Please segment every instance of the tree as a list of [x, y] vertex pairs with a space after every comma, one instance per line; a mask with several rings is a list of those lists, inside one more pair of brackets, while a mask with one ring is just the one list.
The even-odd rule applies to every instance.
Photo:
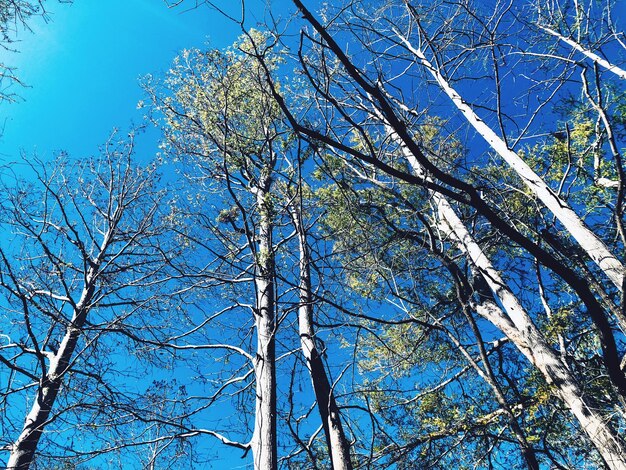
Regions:
[[[157, 189], [154, 168], [131, 171], [130, 148], [106, 152], [100, 166], [83, 163], [78, 170], [39, 171], [44, 195], [29, 200], [29, 188], [7, 182], [4, 222], [21, 242], [0, 250], [0, 285], [6, 294], [5, 314], [16, 319], [0, 348], [9, 386], [2, 402], [20, 428], [9, 429], [10, 468], [50, 462], [39, 444], [53, 431], [57, 448], [75, 447], [68, 440], [83, 435], [74, 462], [133, 446], [147, 446], [146, 467], [188, 452], [192, 437], [207, 436], [252, 457], [255, 468], [351, 466], [412, 468], [457, 465], [452, 450], [469, 466], [626, 467], [623, 435], [626, 397], [625, 357], [623, 175], [622, 150], [626, 124], [623, 84], [623, 36], [607, 8], [577, 1], [571, 9], [555, 1], [487, 5], [469, 0], [409, 2], [404, 0], [348, 1], [313, 14], [303, 0], [293, 0], [301, 18], [286, 27], [299, 29], [300, 41], [294, 46], [288, 34], [248, 32], [227, 51], [183, 51], [163, 83], [147, 83], [155, 118], [164, 132], [163, 151], [186, 176], [170, 202]], [[128, 393], [115, 361], [117, 340], [152, 362], [177, 369], [182, 382], [170, 383], [162, 370], [142, 397]], [[35, 389], [38, 397], [24, 410], [14, 403]], [[104, 428], [95, 445], [85, 441]], [[118, 435], [133, 435], [131, 442], [120, 442]], [[306, 377], [313, 390], [301, 390]]]
[[[619, 261], [607, 251], [603, 255], [595, 256], [608, 243], [600, 238], [606, 225], [594, 224], [601, 232], [585, 227], [579, 217], [561, 201], [548, 206], [555, 212], [567, 210], [575, 227], [558, 214], [566, 234], [581, 243], [583, 258], [567, 259], [563, 257], [565, 243], [551, 233], [556, 226], [539, 207], [532, 219], [505, 212], [493, 203], [500, 196], [493, 190], [498, 184], [489, 173], [490, 163], [467, 159], [457, 166], [425, 151], [421, 142], [417, 124], [424, 114], [419, 105], [430, 89], [424, 85], [422, 94], [411, 93], [411, 82], [432, 73], [441, 87], [480, 134], [486, 136], [488, 128], [453, 88], [441, 72], [443, 66], [457, 74], [481, 74], [483, 64], [495, 64], [496, 89], [495, 118], [502, 132], [511, 119], [503, 109], [498, 75], [504, 72], [500, 60], [504, 43], [499, 28], [511, 27], [517, 17], [504, 7], [482, 20], [483, 12], [466, 2], [447, 4], [439, 13], [436, 8], [440, 4], [415, 7], [407, 3], [381, 2], [378, 8], [363, 8], [359, 2], [350, 2], [349, 7], [337, 11], [331, 26], [325, 26], [298, 0], [293, 1], [313, 30], [313, 34], [302, 33], [305, 40], [299, 53], [303, 72], [310, 81], [316, 100], [322, 104], [317, 115], [326, 128], [311, 127], [311, 112], [300, 118], [274, 88], [275, 97], [288, 115], [295, 130], [310, 139], [409, 183], [428, 188], [442, 224], [438, 236], [452, 240], [489, 286], [495, 302], [476, 304], [474, 308], [508, 337], [556, 389], [555, 393], [567, 404], [609, 466], [623, 467], [624, 444], [602, 415], [590, 411], [598, 408], [594, 400], [587, 402], [579, 381], [583, 376], [575, 377], [550, 344], [503, 277], [452, 209], [446, 198], [472, 209], [507, 249], [511, 242], [523, 251], [519, 261], [520, 273], [528, 272], [528, 260], [535, 259], [554, 275], [554, 289], [572, 289], [586, 308], [580, 314], [590, 315], [599, 336], [606, 370], [616, 391], [624, 397], [624, 375], [620, 367], [621, 355], [612, 324], [621, 317], [611, 295], [602, 289], [597, 296], [590, 286], [597, 284], [595, 271], [585, 260], [594, 259], [619, 290], [622, 276], [611, 276], [616, 270], [602, 264], [613, 259], [618, 269]], [[522, 135], [497, 137], [493, 131], [486, 139], [502, 150], [515, 168], [514, 178], [526, 179], [533, 189], [542, 186], [548, 194], [558, 194], [536, 176], [524, 176], [521, 161], [513, 158], [508, 142], [518, 143], [536, 121], [534, 113], [528, 122], [517, 124]], [[410, 159], [415, 175], [410, 175], [399, 165], [382, 158], [388, 152], [402, 153]], [[427, 64], [408, 38], [409, 34], [421, 36], [415, 42], [427, 46], [435, 58]], [[482, 49], [493, 56], [493, 61], [470, 62], [466, 52]], [[330, 32], [334, 30], [349, 47], [340, 46]], [[547, 199], [535, 192], [540, 201], [548, 205]], [[594, 248], [586, 245], [586, 239], [598, 245]], [[426, 35], [426, 25], [435, 32]], [[507, 251], [500, 250], [499, 255], [508, 256]], [[479, 153], [485, 147], [475, 144]], [[617, 398], [613, 406], [620, 406]]]
[[[186, 51], [172, 70], [168, 84], [176, 98], [155, 99], [168, 124], [166, 138], [172, 152], [184, 158], [192, 156], [200, 171], [190, 170], [202, 180], [204, 174], [219, 179], [223, 184], [221, 190], [228, 194], [234, 207], [233, 213], [222, 213], [221, 221], [234, 223], [240, 218], [244, 226], [234, 231], [237, 238], [244, 238], [252, 265], [250, 275], [254, 284], [254, 303], [252, 308], [257, 342], [255, 354], [250, 356], [255, 374], [256, 404], [253, 436], [248, 446], [252, 449], [255, 468], [277, 468], [276, 427], [276, 360], [275, 343], [276, 321], [275, 278], [275, 249], [273, 239], [275, 215], [271, 193], [275, 179], [275, 169], [279, 156], [275, 149], [284, 133], [276, 127], [277, 110], [264, 92], [255, 67], [235, 47], [225, 53], [217, 52]], [[207, 244], [210, 234], [203, 236]]]
[[344, 432], [336, 399], [317, 346], [314, 324], [315, 315], [313, 310], [316, 303], [313, 294], [311, 275], [311, 262], [310, 249], [307, 234], [302, 215], [303, 207], [302, 189], [299, 184], [295, 193], [290, 199], [287, 207], [298, 238], [299, 258], [299, 289], [300, 304], [298, 308], [298, 325], [302, 351], [306, 359], [311, 378], [326, 439], [326, 443], [330, 457], [333, 470], [353, 469], [350, 454], [350, 445]]
[[113, 425], [124, 426], [126, 409], [132, 409], [131, 391], [124, 392], [124, 375], [132, 373], [119, 364], [128, 332], [158, 327], [154, 321], [167, 304], [166, 287], [171, 280], [165, 271], [172, 255], [166, 241], [167, 229], [159, 215], [166, 196], [157, 186], [158, 176], [155, 166], [139, 167], [132, 162], [133, 140], [121, 142], [113, 135], [99, 158], [76, 162], [63, 155], [50, 166], [35, 160], [27, 168], [37, 184], [22, 181], [6, 168], [3, 177], [2, 224], [7, 234], [0, 249], [0, 285], [3, 295], [3, 314], [7, 320], [0, 351], [5, 387], [2, 393], [4, 450], [10, 451], [7, 468], [28, 469], [43, 451], [39, 441], [45, 439], [45, 451], [54, 453], [50, 436], [56, 436], [56, 445], [63, 449], [62, 440], [84, 439], [87, 432], [103, 428], [104, 439], [91, 450], [86, 439], [83, 445], [70, 451], [85, 455], [101, 450], [107, 437], [114, 439]]
[[[198, 213], [187, 236], [190, 242], [216, 260], [198, 271], [198, 275], [224, 281], [220, 288], [232, 295], [235, 310], [250, 303], [249, 296], [256, 298], [250, 307], [254, 321], [257, 342], [254, 353], [242, 353], [253, 363], [256, 395], [252, 437], [248, 443], [235, 443], [224, 437], [222, 441], [252, 451], [255, 468], [274, 468], [278, 467], [277, 436], [277, 418], [282, 407], [278, 403], [276, 339], [279, 325], [285, 318], [279, 319], [278, 311], [293, 311], [288, 299], [295, 295], [298, 314], [299, 342], [309, 370], [333, 468], [351, 468], [349, 444], [342, 427], [339, 411], [331, 384], [318, 350], [314, 326], [311, 268], [311, 261], [302, 209], [301, 191], [294, 179], [304, 164], [304, 159], [267, 87], [262, 69], [250, 52], [251, 43], [267, 40], [259, 33], [253, 30], [227, 51], [185, 51], [177, 60], [163, 88], [148, 84], [148, 90], [156, 107], [155, 119], [162, 115], [168, 151], [182, 161], [184, 170], [193, 184], [200, 184], [199, 190], [208, 200], [190, 211]], [[293, 235], [280, 234], [282, 227], [289, 224], [294, 227], [299, 254], [299, 273], [293, 273], [286, 260], [288, 252], [280, 247], [288, 244]], [[295, 353], [288, 346], [290, 339], [281, 340], [285, 357]], [[266, 64], [272, 68], [278, 67], [278, 56], [268, 56]], [[249, 347], [239, 344], [232, 344], [242, 352]], [[241, 323], [231, 327], [241, 335]], [[242, 286], [253, 282], [252, 293]], [[226, 383], [236, 384], [234, 379], [226, 379]]]
[[[502, 344], [500, 339], [486, 342], [473, 315], [473, 310], [487, 307], [490, 297], [488, 285], [479, 286], [480, 274], [471, 283], [465, 269], [447, 252], [446, 243], [438, 240], [435, 234], [442, 229], [435, 226], [441, 218], [439, 207], [434, 205], [434, 216], [426, 216], [431, 210], [426, 203], [437, 199], [424, 199], [424, 193], [369, 169], [352, 165], [333, 163], [329, 176], [335, 183], [335, 188], [322, 192], [323, 205], [335, 213], [328, 220], [340, 252], [346, 252], [345, 268], [350, 270], [351, 284], [364, 292], [364, 296], [381, 296], [397, 307], [399, 318], [369, 318], [369, 327], [380, 321], [382, 331], [368, 342], [366, 357], [362, 361], [369, 372], [366, 376], [371, 388], [380, 392], [372, 392], [370, 399], [383, 404], [376, 407], [385, 410], [404, 408], [407, 416], [412, 415], [420, 401], [404, 397], [404, 393], [411, 396], [422, 381], [420, 374], [430, 375], [428, 368], [437, 368], [442, 361], [442, 387], [425, 387], [437, 390], [455, 382], [457, 373], [464, 378], [463, 388], [470, 386], [468, 368], [473, 370], [489, 386], [500, 409], [475, 418], [479, 424], [470, 432], [476, 432], [498, 422], [500, 415], [508, 417], [515, 438], [519, 443], [529, 468], [537, 468], [538, 464], [532, 447], [512, 410], [519, 408], [524, 401], [523, 397], [508, 398], [499, 384], [488, 357], [494, 350], [492, 343]], [[406, 438], [412, 445], [388, 444], [398, 460], [402, 454], [416, 452], [424, 461], [420, 466], [432, 466], [432, 453], [425, 449], [418, 453], [415, 447], [431, 441], [452, 439], [469, 420], [477, 398], [468, 398], [472, 404], [461, 418], [458, 412], [464, 407], [459, 398], [454, 400], [456, 412], [449, 412], [450, 423], [445, 417], [449, 411], [433, 410], [436, 417], [431, 420], [441, 428], [425, 438], [413, 436]], [[397, 396], [413, 367], [421, 369], [410, 379], [416, 381], [415, 385], [407, 387], [401, 398]], [[436, 124], [422, 128], [422, 135], [436, 136]], [[449, 142], [443, 145], [451, 153], [459, 153], [459, 145]], [[384, 385], [393, 374], [399, 377], [392, 385]], [[467, 322], [461, 321], [456, 311], [461, 311]], [[373, 379], [379, 366], [381, 379]], [[390, 396], [383, 392], [386, 388], [395, 390]], [[390, 425], [396, 415], [389, 411]], [[417, 334], [407, 333], [411, 329], [422, 330]], [[418, 436], [426, 431], [416, 426]], [[451, 350], [440, 347], [449, 342]], [[472, 335], [477, 346], [471, 347]], [[457, 366], [459, 360], [469, 365]], [[429, 148], [437, 147], [431, 142]]]

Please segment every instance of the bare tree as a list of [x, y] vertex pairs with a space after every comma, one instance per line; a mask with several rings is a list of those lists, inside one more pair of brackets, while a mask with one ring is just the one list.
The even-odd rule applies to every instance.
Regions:
[[157, 187], [158, 176], [154, 165], [139, 167], [133, 163], [133, 136], [126, 142], [118, 142], [115, 133], [104, 147], [102, 157], [78, 162], [62, 157], [49, 166], [35, 160], [25, 168], [37, 182], [32, 184], [15, 179], [7, 169], [3, 177], [2, 223], [6, 236], [0, 249], [0, 285], [4, 296], [3, 309], [7, 322], [0, 348], [0, 361], [7, 372], [5, 388], [2, 394], [4, 450], [10, 452], [7, 468], [26, 469], [35, 461], [43, 433], [63, 439], [64, 427], [75, 420], [69, 432], [80, 434], [80, 429], [106, 427], [100, 420], [116, 423], [116, 406], [123, 410], [128, 404], [122, 389], [124, 367], [116, 367], [115, 356], [122, 357], [123, 352], [111, 346], [116, 342], [122, 347], [124, 336], [115, 332], [142, 328], [151, 323], [150, 316], [158, 314], [159, 304], [165, 308], [167, 298], [163, 293], [169, 278], [165, 271], [171, 254], [165, 241], [166, 231], [159, 214], [165, 201], [164, 194]]

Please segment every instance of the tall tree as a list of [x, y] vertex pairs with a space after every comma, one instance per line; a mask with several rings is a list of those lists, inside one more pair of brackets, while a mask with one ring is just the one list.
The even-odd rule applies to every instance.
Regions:
[[[483, 333], [492, 339], [486, 345], [479, 327], [486, 325], [473, 318], [475, 312], [493, 312], [488, 320], [512, 323], [493, 301], [489, 286], [459, 240], [450, 233], [435, 196], [413, 189], [400, 181], [395, 181], [364, 167], [355, 168], [355, 164], [341, 166], [334, 162], [332, 177], [338, 181], [334, 197], [324, 196], [324, 205], [336, 213], [329, 220], [341, 251], [348, 253], [346, 263], [354, 283], [366, 292], [377, 292], [406, 314], [389, 323], [389, 317], [367, 318], [370, 327], [377, 322], [393, 326], [379, 334], [386, 339], [372, 339], [372, 343], [382, 343], [374, 349], [384, 358], [381, 376], [390, 375], [383, 367], [389, 363], [399, 376], [404, 377], [412, 360], [406, 358], [415, 355], [416, 365], [421, 360], [436, 367], [439, 356], [433, 344], [450, 342], [453, 352], [448, 354], [460, 356], [491, 389], [501, 412], [477, 417], [474, 432], [494, 423], [493, 417], [507, 416], [515, 438], [519, 443], [528, 467], [538, 468], [537, 458], [513, 409], [523, 411], [525, 399], [517, 394], [507, 397], [498, 381], [509, 381], [507, 376], [497, 378], [490, 363], [488, 351], [494, 352], [492, 342], [500, 345], [500, 338], [493, 339], [493, 331]], [[406, 448], [397, 441], [395, 453], [397, 458], [430, 441], [452, 439], [458, 431], [458, 421], [469, 422], [472, 412], [462, 418], [441, 408], [439, 426], [443, 428], [422, 438], [425, 431], [416, 426], [416, 436], [407, 437]], [[408, 414], [420, 404], [419, 396], [402, 403], [402, 399], [386, 395], [385, 408], [406, 407]], [[437, 136], [436, 126], [431, 125], [420, 128], [421, 136]], [[415, 388], [425, 379], [411, 375], [390, 388], [402, 388], [403, 381], [416, 380]], [[378, 395], [373, 391], [371, 399], [380, 401], [386, 387], [380, 382]], [[460, 157], [460, 150], [450, 152], [454, 142], [448, 142], [440, 148]], [[466, 371], [458, 371], [464, 378], [463, 388], [472, 386]], [[477, 245], [464, 227], [465, 243]], [[476, 339], [476, 351], [466, 343], [473, 335]], [[526, 335], [523, 331], [514, 335], [513, 344], [523, 347], [516, 337]], [[464, 399], [454, 399], [455, 409], [462, 409]], [[461, 322], [454, 310], [461, 311], [467, 322]], [[526, 327], [539, 335], [537, 326], [531, 323]], [[450, 289], [455, 293], [459, 303], [451, 302]], [[375, 356], [364, 360], [366, 364], [376, 364]], [[421, 330], [419, 334], [407, 334], [409, 328]], [[465, 227], [458, 216], [454, 215], [457, 226]], [[457, 260], [456, 248], [466, 256]], [[332, 209], [341, 205], [350, 200], [346, 208]], [[491, 266], [492, 273], [502, 280], [498, 272]], [[422, 455], [433, 457], [425, 448]], [[543, 337], [543, 349], [549, 342]], [[449, 381], [442, 379], [444, 389]], [[535, 346], [535, 355], [542, 345]], [[406, 392], [410, 397], [413, 386]], [[589, 400], [585, 406], [594, 405]], [[424, 398], [432, 395], [424, 392]], [[518, 308], [523, 309], [517, 300]]]
[[[276, 397], [276, 302], [275, 243], [273, 239], [276, 220], [276, 210], [272, 191], [276, 180], [276, 169], [286, 137], [278, 118], [280, 112], [268, 93], [258, 66], [246, 56], [247, 41], [243, 40], [225, 52], [213, 51], [187, 51], [178, 59], [167, 83], [174, 97], [154, 95], [159, 111], [167, 120], [166, 141], [171, 151], [183, 158], [192, 157], [197, 170], [192, 169], [188, 172], [202, 180], [204, 174], [219, 181], [221, 191], [232, 206], [232, 210], [225, 209], [220, 218], [223, 223], [232, 223], [235, 228], [233, 235], [245, 241], [245, 253], [249, 254], [251, 265], [250, 275], [254, 286], [254, 305], [252, 309], [256, 335], [256, 351], [252, 354], [255, 379], [255, 403], [254, 428], [249, 445], [252, 451], [255, 468], [272, 469], [278, 467], [276, 427], [277, 412]], [[208, 243], [213, 234], [206, 232], [203, 243]]]
[[317, 343], [314, 325], [315, 323], [314, 307], [316, 303], [314, 298], [311, 271], [312, 262], [307, 232], [303, 218], [303, 207], [302, 186], [300, 181], [294, 194], [288, 204], [288, 210], [298, 238], [299, 258], [299, 283], [298, 287], [300, 302], [298, 309], [298, 326], [302, 351], [305, 357], [313, 385], [318, 409], [322, 422], [332, 466], [336, 470], [346, 470], [353, 469], [350, 454], [350, 445], [344, 432], [339, 409], [335, 397], [335, 393], [327, 375]]
[[[256, 352], [247, 354], [252, 359], [255, 377], [255, 407], [253, 432], [250, 441], [235, 446], [252, 450], [255, 468], [275, 468], [278, 464], [277, 441], [277, 417], [281, 407], [277, 402], [276, 338], [280, 311], [291, 311], [287, 299], [295, 292], [298, 305], [299, 343], [309, 369], [333, 468], [351, 468], [350, 447], [342, 427], [339, 409], [318, 348], [314, 327], [311, 261], [302, 211], [301, 194], [293, 173], [304, 164], [297, 145], [268, 88], [263, 69], [250, 48], [268, 38], [253, 30], [227, 51], [186, 51], [177, 60], [163, 88], [147, 87], [156, 106], [155, 118], [163, 117], [166, 124], [164, 128], [168, 150], [181, 159], [190, 182], [199, 185], [208, 198], [207, 205], [196, 208], [201, 214], [189, 242], [206, 249], [220, 261], [197, 274], [223, 279], [242, 305], [246, 304], [245, 295], [253, 294], [255, 299], [252, 311], [256, 335]], [[284, 233], [275, 238], [282, 225], [293, 225], [299, 258], [299, 272], [293, 273], [285, 260], [290, 257], [284, 248], [293, 236]], [[208, 223], [211, 208], [219, 200], [216, 223]], [[268, 55], [266, 63], [273, 70], [279, 66], [277, 55]], [[253, 282], [253, 292], [235, 287], [242, 282]], [[290, 339], [282, 339], [283, 344], [289, 344]], [[197, 227], [206, 227], [204, 234]], [[288, 349], [286, 355], [294, 354]]]
[[[418, 78], [435, 70], [436, 64], [447, 63], [441, 56], [443, 50], [457, 52], [459, 64], [454, 71], [474, 71], [473, 64], [464, 58], [465, 39], [474, 47], [483, 39], [494, 48], [499, 47], [497, 29], [509, 9], [497, 12], [483, 21], [467, 1], [446, 5], [446, 15], [429, 15], [424, 12], [436, 12], [437, 4], [420, 6], [419, 12], [409, 4], [381, 1], [379, 9], [363, 8], [359, 2], [350, 2], [350, 8], [339, 10], [331, 26], [325, 26], [298, 0], [293, 1], [315, 33], [303, 35], [311, 41], [306, 45], [317, 51], [310, 60], [304, 50], [300, 51], [304, 73], [308, 76], [317, 97], [326, 107], [320, 107], [320, 120], [326, 120], [326, 129], [322, 131], [310, 126], [310, 114], [300, 121], [275, 89], [275, 96], [289, 115], [294, 128], [302, 134], [396, 177], [431, 190], [443, 224], [441, 235], [457, 240], [459, 248], [483, 276], [496, 301], [489, 307], [477, 305], [478, 312], [505, 333], [543, 374], [548, 382], [558, 387], [557, 395], [566, 402], [608, 464], [616, 468], [623, 467], [624, 443], [601, 415], [593, 415], [592, 422], [586, 421], [596, 404], [585, 402], [585, 395], [579, 383], [580, 377], [574, 377], [533, 323], [532, 318], [458, 218], [441, 195], [469, 206], [497, 232], [516, 244], [550, 270], [576, 293], [595, 325], [601, 342], [606, 368], [616, 390], [624, 397], [624, 375], [619, 365], [621, 356], [612, 324], [620, 314], [612, 299], [595, 295], [586, 276], [590, 269], [560, 257], [562, 253], [543, 248], [536, 240], [553, 239], [548, 229], [509, 223], [510, 215], [492, 205], [468, 175], [469, 171], [479, 172], [478, 166], [452, 168], [424, 151], [414, 124], [422, 114], [416, 105], [428, 93], [425, 86], [423, 95], [408, 93], [409, 74]], [[381, 128], [400, 151], [415, 160], [412, 165], [417, 174], [410, 175], [396, 164], [385, 162], [378, 147], [369, 136], [381, 134]], [[419, 35], [425, 29], [419, 22], [426, 19], [438, 33], [429, 35], [419, 44], [428, 44], [439, 60], [421, 69], [424, 64], [401, 31]], [[587, 249], [583, 256], [593, 258], [620, 289], [622, 276], [611, 276], [612, 268], [603, 267], [602, 262], [617, 259], [608, 252], [597, 257], [594, 249]], [[576, 223], [600, 246], [606, 244], [570, 210]], [[580, 241], [577, 230], [562, 221], [567, 233]], [[342, 47], [333, 36], [331, 30], [336, 31], [344, 41], [355, 47]], [[449, 26], [457, 10], [466, 21]], [[471, 111], [471, 121], [486, 127]], [[447, 81], [438, 80], [440, 86], [452, 90]], [[559, 202], [551, 207], [557, 211], [566, 206]], [[503, 123], [506, 115], [497, 107], [498, 115]], [[532, 117], [529, 124], [520, 126], [525, 133], [533, 121]], [[461, 111], [467, 116], [470, 110], [463, 107]], [[501, 141], [503, 147], [509, 145], [506, 138]], [[546, 216], [539, 210], [539, 222]], [[467, 35], [459, 35], [458, 30], [466, 31]], [[500, 67], [496, 53], [496, 66]]]

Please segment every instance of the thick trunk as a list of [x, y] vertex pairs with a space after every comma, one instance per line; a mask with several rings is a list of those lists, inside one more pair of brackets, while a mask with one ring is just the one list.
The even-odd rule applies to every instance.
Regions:
[[[261, 297], [259, 304], [259, 312], [256, 320], [257, 334], [257, 353], [255, 363], [256, 389], [256, 404], [255, 423], [252, 444], [252, 448], [254, 460], [254, 469], [259, 470], [273, 470], [277, 468], [276, 409], [276, 389], [274, 324], [272, 300], [273, 294], [268, 294], [273, 288], [272, 283], [257, 281], [257, 288]], [[270, 309], [272, 313], [268, 316]]]
[[12, 446], [7, 468], [13, 470], [24, 470], [29, 468], [33, 460], [40, 439], [48, 420], [62, 383], [63, 376], [68, 370], [81, 331], [86, 319], [90, 302], [94, 293], [97, 268], [92, 266], [87, 275], [85, 287], [76, 308], [71, 322], [67, 329], [59, 348], [56, 354], [46, 353], [49, 360], [47, 372], [40, 382], [36, 399], [25, 420], [22, 432]]
[[38, 392], [36, 400], [27, 416], [23, 427], [23, 431], [13, 445], [7, 466], [7, 469], [14, 470], [27, 470], [30, 466], [33, 460], [39, 441], [44, 429], [59, 390], [61, 381], [59, 378], [51, 380], [47, 377], [40, 386]]
[[331, 461], [333, 470], [352, 470], [352, 465], [350, 457], [350, 445], [345, 435], [341, 421], [339, 410], [323, 362], [316, 345], [313, 323], [312, 291], [311, 286], [309, 250], [299, 208], [290, 207], [292, 220], [298, 234], [300, 257], [299, 261], [300, 275], [299, 291], [300, 303], [298, 314], [299, 333], [301, 342], [301, 347], [309, 369]]
[[483, 304], [477, 307], [477, 312], [496, 326], [508, 337], [537, 369], [541, 371], [548, 383], [554, 386], [556, 393], [568, 406], [598, 451], [612, 469], [626, 469], [626, 447], [606, 421], [587, 402], [579, 385], [559, 356], [547, 343], [519, 302], [463, 225], [447, 202], [443, 198], [439, 202], [440, 216], [444, 217], [450, 229], [450, 235], [455, 239], [459, 248], [467, 254], [498, 299], [505, 311], [506, 315], [493, 303], [489, 309]]
[[495, 151], [506, 161], [527, 186], [558, 219], [589, 256], [604, 272], [617, 288], [622, 291], [625, 271], [623, 264], [610, 252], [606, 246], [584, 223], [574, 210], [553, 191], [549, 187], [513, 150], [509, 149], [506, 143], [482, 120], [475, 113], [468, 103], [462, 98], [437, 69], [427, 59], [421, 49], [415, 47], [405, 38], [398, 33], [399, 38], [433, 76], [441, 88], [467, 120], [491, 147]]
[[626, 469], [626, 447], [622, 441], [608, 423], [595, 409], [589, 402], [577, 381], [555, 351], [548, 344], [533, 324], [529, 324], [526, 329], [520, 330], [499, 320], [502, 315], [501, 309], [494, 303], [485, 302], [477, 307], [477, 312], [485, 318], [493, 322], [499, 322], [504, 326], [503, 331], [526, 357], [542, 374], [546, 380], [553, 388], [555, 395], [563, 401], [575, 417], [586, 434], [609, 468], [616, 470]]
[[537, 460], [536, 453], [534, 449], [527, 439], [525, 434], [507, 400], [498, 382], [491, 366], [481, 333], [471, 313], [466, 307], [464, 302], [464, 310], [469, 323], [477, 341], [480, 356], [484, 367], [482, 369], [470, 354], [463, 351], [471, 364], [492, 389], [498, 403], [502, 408], [509, 421], [509, 425], [520, 447], [521, 452], [527, 466], [531, 470], [539, 470], [539, 464]]
[[256, 296], [256, 304], [255, 319], [257, 334], [257, 351], [254, 365], [256, 381], [256, 407], [254, 431], [251, 443], [255, 470], [277, 470], [276, 398], [275, 337], [274, 255], [272, 237], [272, 218], [268, 200], [269, 194], [266, 190], [258, 189], [256, 194], [260, 217], [258, 232], [258, 249], [256, 253], [256, 274], [255, 278]]

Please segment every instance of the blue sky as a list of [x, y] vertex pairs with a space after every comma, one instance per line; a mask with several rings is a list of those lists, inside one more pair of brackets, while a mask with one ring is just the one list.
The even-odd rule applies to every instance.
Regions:
[[[169, 10], [162, 0], [75, 0], [73, 4], [59, 4], [54, 1], [45, 2], [50, 16], [48, 22], [37, 19], [30, 23], [33, 32], [20, 31], [15, 46], [20, 52], [16, 54], [0, 50], [0, 61], [18, 67], [17, 74], [29, 88], [12, 87], [21, 98], [20, 102], [0, 105], [0, 122], [4, 123], [4, 130], [0, 139], [0, 160], [6, 162], [15, 161], [23, 150], [27, 156], [35, 153], [44, 160], [51, 159], [57, 150], [66, 150], [75, 158], [97, 153], [97, 147], [105, 141], [112, 128], [127, 129], [132, 122], [141, 123], [143, 113], [135, 108], [142, 95], [138, 78], [148, 73], [157, 75], [166, 71], [177, 52], [184, 48], [203, 46], [209, 40], [212, 47], [220, 48], [231, 44], [240, 33], [237, 25], [226, 20], [214, 10], [204, 6], [194, 10], [182, 7]], [[246, 4], [251, 11], [246, 20], [247, 27], [253, 26], [263, 17], [264, 1], [256, 0]], [[239, 13], [239, 2], [223, 2], [231, 5], [233, 15]], [[186, 5], [190, 8], [196, 2], [188, 1]]]

